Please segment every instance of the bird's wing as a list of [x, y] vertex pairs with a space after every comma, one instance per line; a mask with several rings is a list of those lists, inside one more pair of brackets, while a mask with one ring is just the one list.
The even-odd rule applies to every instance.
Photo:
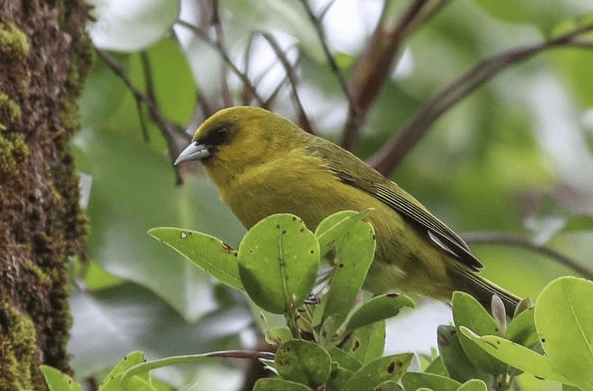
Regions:
[[483, 269], [483, 264], [472, 254], [468, 245], [453, 231], [429, 212], [423, 205], [408, 194], [395, 183], [387, 179], [351, 153], [326, 140], [316, 137], [318, 141], [310, 145], [306, 153], [317, 156], [325, 162], [327, 168], [343, 183], [354, 187], [366, 192], [384, 203], [399, 213], [416, 229], [425, 236], [437, 247], [450, 255], [471, 270], [476, 271]]
[[454, 232], [431, 214], [415, 200], [411, 196], [405, 197], [402, 189], [393, 182], [374, 183], [334, 168], [330, 168], [333, 173], [338, 177], [340, 181], [364, 191], [370, 194], [392, 208], [399, 213], [416, 228], [425, 234], [434, 245], [446, 252], [474, 271], [478, 271], [483, 268], [483, 264], [471, 253], [467, 244]]

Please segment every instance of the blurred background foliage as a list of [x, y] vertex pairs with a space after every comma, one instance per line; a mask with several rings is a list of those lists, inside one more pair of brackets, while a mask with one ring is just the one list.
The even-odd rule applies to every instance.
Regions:
[[[156, 226], [173, 226], [206, 232], [236, 247], [245, 230], [218, 198], [217, 192], [197, 163], [176, 174], [170, 155], [187, 140], [180, 133], [190, 134], [207, 115], [226, 104], [223, 78], [233, 104], [242, 104], [247, 93], [240, 79], [226, 68], [218, 50], [175, 20], [200, 25], [215, 6], [221, 23], [204, 30], [213, 41], [218, 39], [231, 61], [250, 78], [260, 96], [267, 98], [281, 85], [269, 108], [297, 122], [299, 117], [283, 65], [260, 32], [271, 33], [292, 66], [299, 96], [315, 132], [334, 141], [340, 140], [349, 105], [320, 45], [320, 40], [302, 2], [283, 0], [182, 0], [94, 0], [96, 22], [89, 27], [94, 43], [120, 65], [119, 74], [98, 55], [80, 103], [83, 127], [72, 143], [79, 170], [93, 180], [86, 188], [91, 229], [88, 244], [88, 262], [73, 261], [77, 282], [71, 303], [74, 320], [71, 343], [72, 365], [79, 379], [98, 377], [131, 350], [143, 350], [149, 359], [237, 347], [253, 347], [258, 337], [252, 311], [241, 296], [220, 286], [168, 248], [150, 238], [145, 231]], [[456, 231], [466, 234], [474, 251], [486, 266], [485, 276], [519, 295], [536, 297], [545, 284], [558, 276], [577, 273], [554, 258], [502, 239], [500, 244], [470, 242], [500, 234], [526, 240], [534, 247], [544, 245], [586, 268], [593, 267], [593, 57], [590, 29], [588, 45], [560, 46], [510, 66], [459, 102], [438, 119], [390, 176]], [[449, 1], [314, 0], [309, 3], [315, 14], [323, 13], [322, 23], [328, 47], [347, 79], [353, 74], [356, 61], [367, 45], [384, 6], [388, 20], [397, 21], [412, 4], [429, 3], [439, 9], [406, 37], [388, 78], [362, 125], [356, 154], [368, 160], [436, 94], [483, 59], [508, 50], [536, 43], [593, 22], [593, 4], [584, 0], [540, 1], [461, 0]], [[427, 355], [436, 343], [436, 325], [451, 321], [447, 306], [429, 301], [390, 326], [388, 352], [414, 350]], [[241, 363], [225, 361], [198, 368], [171, 368], [155, 374], [172, 386], [217, 390], [240, 389]], [[182, 131], [175, 136], [167, 135], [122, 80], [122, 74], [142, 92], [151, 92], [161, 116]], [[527, 389], [550, 389], [551, 384], [525, 377], [522, 384]]]

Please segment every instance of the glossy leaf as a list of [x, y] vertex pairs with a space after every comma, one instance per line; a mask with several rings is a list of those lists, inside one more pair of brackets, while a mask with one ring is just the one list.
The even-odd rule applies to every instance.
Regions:
[[[497, 324], [477, 300], [467, 293], [456, 291], [453, 296], [453, 315], [455, 326], [459, 332], [460, 327], [465, 326], [479, 335], [488, 335], [503, 336]], [[458, 334], [460, 343], [468, 357], [478, 368], [486, 372], [494, 375], [506, 373], [506, 365], [487, 354], [462, 334]]]
[[578, 385], [588, 384], [593, 386], [593, 312], [590, 299], [593, 298], [593, 282], [575, 277], [562, 277], [550, 283], [541, 293], [536, 302], [535, 309], [535, 323], [544, 350], [555, 368], [563, 375]]
[[327, 217], [319, 223], [316, 229], [315, 234], [319, 242], [321, 255], [324, 255], [335, 246], [342, 237], [352, 228], [368, 214], [368, 211], [359, 212], [349, 211], [341, 211]]
[[539, 342], [539, 339], [535, 325], [534, 314], [534, 310], [532, 307], [521, 312], [520, 314], [513, 318], [509, 324], [505, 338], [527, 347], [531, 347]]
[[136, 351], [129, 354], [115, 366], [105, 378], [100, 386], [101, 391], [125, 391], [135, 389], [132, 387], [139, 387], [140, 390], [145, 391], [150, 391], [150, 372], [145, 372], [128, 379], [124, 385], [121, 380], [121, 379], [126, 370], [137, 364], [145, 362], [145, 358], [144, 353]]
[[316, 279], [320, 259], [318, 242], [313, 233], [307, 230], [301, 219], [293, 215], [287, 214], [276, 214], [263, 219], [250, 229], [243, 239], [239, 248], [238, 262], [239, 266], [239, 274], [244, 287], [250, 297], [257, 305], [266, 310], [278, 314], [286, 312], [290, 308], [295, 308], [302, 304], [311, 292]]
[[40, 369], [44, 376], [50, 391], [83, 391], [82, 387], [76, 382], [68, 375], [63, 373], [57, 369], [50, 366], [45, 365], [41, 365]]
[[[322, 317], [324, 321], [330, 317], [334, 317], [333, 323], [337, 328], [346, 318], [353, 306], [362, 287], [368, 270], [374, 258], [375, 248], [374, 229], [370, 223], [358, 222], [347, 231], [335, 244], [337, 254], [336, 263], [330, 277], [330, 289], [326, 296]], [[328, 334], [332, 334], [334, 330], [327, 329]]]
[[542, 378], [564, 382], [571, 383], [568, 379], [558, 372], [548, 358], [537, 353], [527, 348], [500, 337], [488, 335], [480, 337], [467, 328], [463, 326], [459, 329], [466, 337], [473, 341], [486, 352], [516, 368]]
[[442, 325], [437, 328], [437, 340], [439, 353], [445, 367], [450, 377], [455, 380], [462, 382], [475, 378], [487, 379], [487, 375], [481, 370], [476, 367], [466, 354], [459, 340], [459, 335], [456, 327]]
[[347, 330], [353, 330], [380, 320], [384, 320], [396, 316], [403, 307], [414, 307], [414, 303], [409, 297], [393, 293], [381, 295], [372, 298], [364, 303], [358, 308], [354, 312], [351, 316], [346, 327]]
[[239, 276], [237, 264], [237, 251], [219, 239], [214, 237], [200, 232], [175, 228], [162, 227], [150, 229], [147, 234], [166, 244], [197, 266], [223, 283], [237, 289], [243, 289]]

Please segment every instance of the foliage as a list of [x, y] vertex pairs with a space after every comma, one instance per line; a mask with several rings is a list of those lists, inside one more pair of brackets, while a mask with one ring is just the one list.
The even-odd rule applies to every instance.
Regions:
[[[209, 235], [177, 228], [153, 228], [150, 235], [172, 247], [197, 266], [221, 278], [230, 287], [244, 292], [263, 310], [284, 315], [290, 333], [263, 330], [275, 346], [275, 354], [251, 353], [264, 361], [276, 377], [258, 380], [253, 390], [332, 390], [336, 391], [381, 390], [508, 390], [515, 377], [524, 371], [575, 386], [584, 391], [593, 390], [593, 354], [590, 348], [593, 337], [593, 323], [589, 300], [593, 293], [593, 282], [571, 277], [560, 278], [547, 285], [532, 308], [526, 309], [513, 318], [507, 326], [506, 319], [495, 320], [468, 294], [456, 292], [453, 299], [454, 326], [442, 326], [439, 330], [439, 355], [420, 371], [409, 371], [415, 366], [413, 353], [383, 356], [386, 319], [397, 314], [404, 307], [414, 306], [406, 296], [387, 294], [361, 302], [355, 300], [362, 285], [349, 282], [364, 278], [374, 254], [374, 232], [370, 224], [362, 220], [366, 212], [343, 211], [328, 217], [315, 233], [309, 232], [297, 216], [286, 214], [272, 215], [254, 226], [243, 238], [238, 252]], [[98, 390], [157, 390], [149, 375], [148, 370], [176, 364], [201, 362], [209, 357], [244, 357], [245, 353], [229, 351], [167, 358], [146, 363], [142, 353], [130, 353], [105, 379]], [[51, 368], [44, 366], [43, 371], [52, 391], [73, 391], [81, 389], [73, 380]], [[331, 271], [322, 282], [316, 300], [307, 298], [315, 283], [315, 274], [322, 259], [329, 261]], [[204, 240], [215, 245], [204, 246]], [[364, 264], [361, 270], [354, 264]]]
[[[471, 0], [387, 1], [183, 0], [96, 0], [93, 14], [98, 20], [89, 27], [98, 56], [80, 103], [83, 129], [72, 142], [77, 168], [93, 177], [88, 207], [91, 229], [88, 245], [90, 264], [76, 263], [77, 288], [71, 300], [74, 322], [70, 347], [71, 364], [78, 379], [101, 378], [127, 351], [142, 350], [150, 360], [255, 345], [249, 337], [263, 310], [255, 309], [253, 318], [241, 291], [226, 286], [228, 270], [202, 272], [143, 233], [153, 226], [173, 226], [200, 231], [204, 248], [225, 246], [227, 261], [234, 258], [245, 230], [220, 201], [213, 185], [205, 178], [198, 165], [174, 169], [171, 164], [199, 122], [224, 105], [262, 104], [323, 136], [348, 146], [362, 158], [371, 158], [386, 146], [400, 146], [400, 162], [392, 177], [450, 226], [461, 232], [481, 231], [464, 237], [485, 266], [485, 276], [523, 297], [535, 297], [550, 280], [573, 271], [586, 276], [591, 267], [593, 146], [590, 106], [593, 102], [590, 41], [591, 5], [565, 0], [556, 2]], [[162, 368], [154, 375], [179, 388], [200, 378], [199, 389], [237, 389], [242, 369], [210, 358], [200, 365]], [[428, 316], [421, 320], [427, 335], [393, 325], [412, 317], [406, 312], [387, 323], [388, 330], [413, 346], [407, 349], [428, 354], [437, 341]], [[398, 312], [389, 297], [380, 297], [351, 314], [352, 328], [360, 331], [374, 313]], [[328, 312], [349, 313], [355, 296], [347, 286], [361, 280], [358, 274], [332, 293], [343, 289], [351, 296], [336, 294]], [[291, 338], [283, 318], [266, 313], [270, 338]], [[326, 338], [343, 323], [318, 310], [315, 325], [325, 320]], [[519, 378], [524, 390], [547, 389], [550, 384], [524, 375]], [[358, 352], [361, 361], [383, 349], [379, 342]], [[459, 356], [460, 350], [439, 346], [440, 356]], [[459, 330], [439, 327], [439, 339]], [[377, 322], [365, 335], [382, 334]], [[446, 368], [463, 376], [464, 365]], [[243, 286], [238, 273], [231, 287]], [[327, 244], [318, 236], [321, 253]], [[179, 232], [171, 229], [169, 243]], [[436, 361], [432, 368], [445, 368]]]

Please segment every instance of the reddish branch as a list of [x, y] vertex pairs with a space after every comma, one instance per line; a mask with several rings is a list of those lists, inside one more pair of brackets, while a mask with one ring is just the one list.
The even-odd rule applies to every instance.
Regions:
[[576, 29], [565, 35], [540, 43], [517, 48], [495, 55], [480, 62], [466, 73], [449, 85], [429, 101], [424, 106], [411, 121], [406, 124], [389, 142], [370, 159], [369, 163], [380, 172], [387, 175], [400, 163], [405, 156], [422, 138], [429, 128], [441, 115], [468, 95], [481, 85], [509, 67], [525, 60], [547, 49], [567, 46], [593, 48], [593, 41], [586, 41], [579, 39], [578, 35], [593, 30], [593, 24]]

